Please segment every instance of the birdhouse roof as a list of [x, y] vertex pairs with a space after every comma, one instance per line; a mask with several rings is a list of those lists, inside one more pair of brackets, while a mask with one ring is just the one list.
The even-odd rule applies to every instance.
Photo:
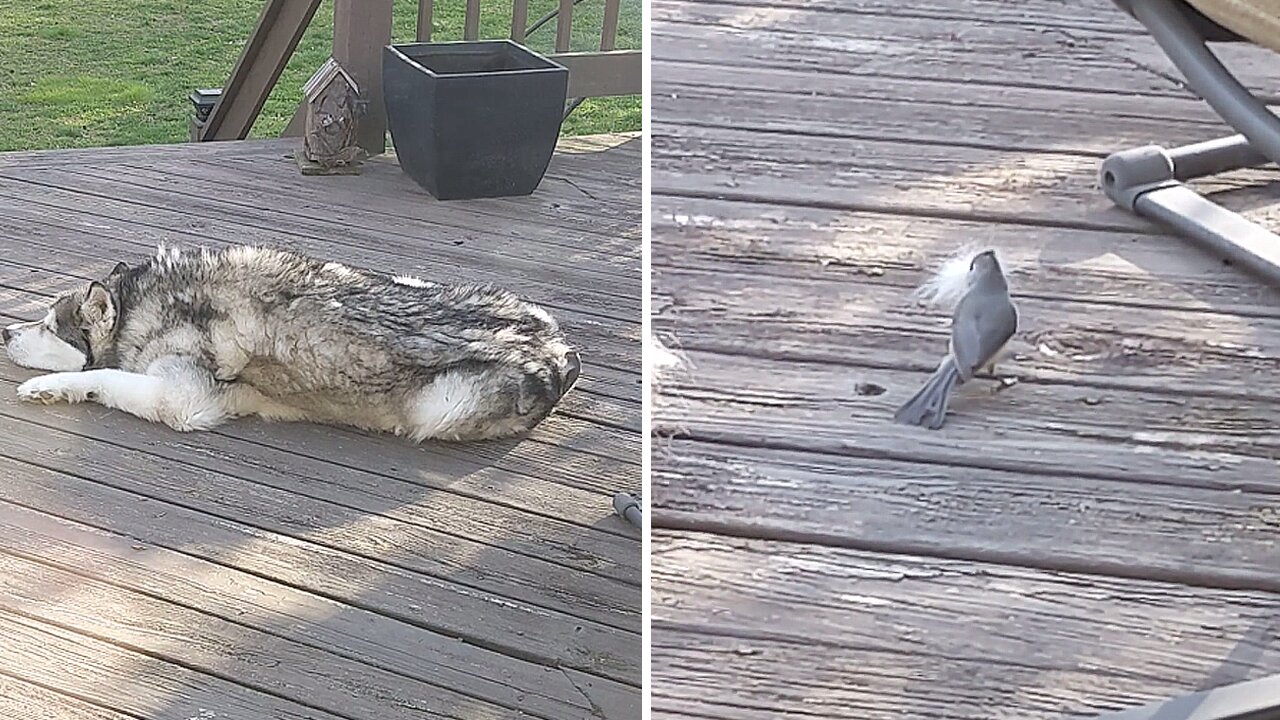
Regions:
[[321, 66], [304, 86], [304, 96], [309, 100], [314, 99], [322, 89], [328, 86], [333, 79], [341, 77], [349, 84], [353, 92], [359, 92], [359, 88], [354, 80], [341, 66], [334, 58], [330, 57]]

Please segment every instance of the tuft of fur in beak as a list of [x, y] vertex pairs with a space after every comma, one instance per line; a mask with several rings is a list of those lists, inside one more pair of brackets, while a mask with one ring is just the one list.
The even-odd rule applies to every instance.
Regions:
[[953, 311], [960, 300], [969, 289], [969, 273], [972, 262], [981, 253], [995, 250], [975, 245], [966, 245], [942, 261], [932, 274], [913, 294], [916, 299], [928, 306], [941, 308], [948, 311]]

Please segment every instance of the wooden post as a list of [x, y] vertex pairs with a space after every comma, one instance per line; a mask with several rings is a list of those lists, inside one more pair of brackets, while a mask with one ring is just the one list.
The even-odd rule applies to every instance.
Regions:
[[201, 141], [242, 139], [246, 137], [320, 4], [320, 0], [268, 0], [264, 5], [257, 24], [234, 67], [217, 104], [199, 132]]
[[431, 41], [432, 29], [433, 0], [419, 0], [417, 27], [416, 34], [416, 38], [418, 42], [427, 42]]
[[560, 0], [558, 5], [557, 26], [555, 44], [555, 52], [561, 53], [570, 51], [571, 39], [572, 19], [574, 7], [574, 0]]
[[528, 0], [513, 0], [513, 10], [511, 34], [511, 39], [519, 43], [523, 43], [525, 39], [528, 22]]
[[620, 10], [620, 0], [606, 0], [602, 27], [600, 51], [610, 51], [615, 50]]
[[382, 67], [383, 47], [391, 42], [393, 0], [335, 0], [334, 19], [333, 57], [353, 78], [362, 90], [363, 99], [368, 102], [367, 111], [359, 120], [358, 144], [372, 156], [385, 153], [387, 124], [382, 92]]
[[467, 0], [465, 10], [463, 40], [477, 40], [479, 37], [480, 25], [481, 5], [480, 0]]

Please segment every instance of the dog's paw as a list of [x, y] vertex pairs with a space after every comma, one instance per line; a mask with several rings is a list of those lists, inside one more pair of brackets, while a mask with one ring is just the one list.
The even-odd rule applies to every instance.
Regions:
[[73, 373], [57, 373], [37, 377], [27, 381], [18, 386], [17, 394], [21, 401], [44, 404], [53, 404], [61, 402], [78, 403], [90, 399], [91, 393], [72, 377], [67, 377]]

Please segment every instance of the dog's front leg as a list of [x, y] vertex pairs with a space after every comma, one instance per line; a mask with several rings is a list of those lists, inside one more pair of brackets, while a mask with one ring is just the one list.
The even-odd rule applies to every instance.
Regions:
[[162, 422], [179, 431], [205, 430], [219, 425], [227, 418], [217, 385], [207, 371], [184, 358], [163, 358], [150, 365], [146, 374], [133, 373], [115, 369], [106, 369], [50, 374], [31, 379], [18, 387], [18, 395], [24, 401], [46, 403], [91, 401], [155, 422]]

